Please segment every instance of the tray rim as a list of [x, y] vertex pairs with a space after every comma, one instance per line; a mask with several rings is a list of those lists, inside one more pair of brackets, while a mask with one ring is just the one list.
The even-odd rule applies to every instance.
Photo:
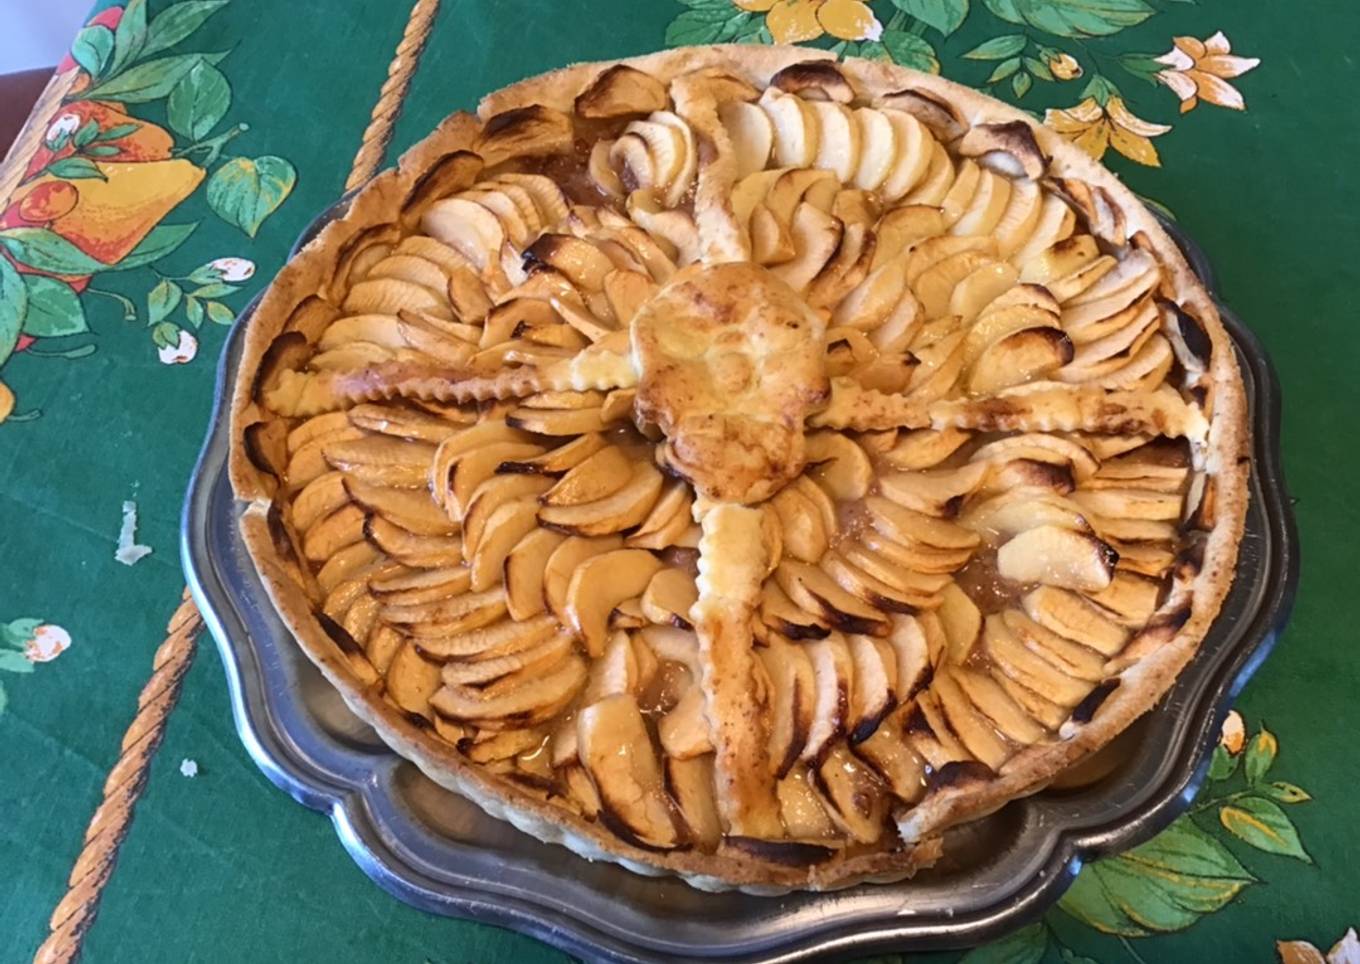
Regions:
[[[1218, 297], [1211, 265], [1201, 248], [1173, 223], [1159, 217], [1214, 300], [1255, 389], [1252, 435], [1252, 489], [1277, 558], [1265, 571], [1264, 589], [1231, 653], [1208, 669], [1198, 697], [1183, 710], [1190, 721], [1177, 754], [1161, 757], [1169, 767], [1160, 785], [1117, 817], [1097, 823], [1054, 828], [1045, 839], [1049, 851], [1028, 890], [1018, 888], [1010, 905], [955, 919], [933, 922], [925, 917], [877, 919], [855, 926], [829, 924], [743, 955], [742, 960], [785, 961], [832, 953], [959, 948], [987, 942], [1041, 917], [1068, 888], [1086, 861], [1136, 846], [1157, 834], [1187, 809], [1206, 778], [1210, 752], [1233, 700], [1273, 649], [1292, 611], [1299, 573], [1299, 541], [1280, 454], [1281, 390], [1275, 370], [1259, 339]], [[218, 362], [213, 412], [187, 491], [182, 516], [180, 548], [188, 586], [218, 647], [226, 675], [235, 728], [250, 756], [268, 779], [301, 803], [329, 815], [343, 846], [369, 877], [400, 900], [430, 912], [510, 927], [570, 953], [621, 960], [656, 960], [656, 947], [624, 940], [588, 922], [521, 897], [489, 893], [472, 883], [456, 885], [429, 877], [390, 847], [368, 794], [378, 792], [376, 780], [358, 785], [322, 771], [295, 753], [292, 739], [273, 719], [255, 720], [248, 694], [247, 669], [260, 673], [260, 686], [268, 681], [253, 645], [235, 643], [211, 601], [195, 554], [206, 550], [195, 542], [197, 514], [220, 475], [205, 479], [205, 471], [221, 442], [233, 373], [230, 366], [242, 332], [259, 300], [259, 295], [243, 309], [229, 333]], [[290, 257], [329, 221], [343, 213], [352, 195], [345, 195], [306, 226], [290, 252]], [[243, 666], [239, 648], [248, 654], [253, 667]], [[390, 749], [383, 758], [400, 760]]]

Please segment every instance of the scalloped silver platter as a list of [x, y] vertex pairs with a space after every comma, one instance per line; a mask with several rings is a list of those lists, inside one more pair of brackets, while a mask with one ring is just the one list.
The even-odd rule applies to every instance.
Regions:
[[[393, 895], [423, 910], [511, 927], [590, 960], [657, 960], [792, 961], [820, 954], [844, 955], [963, 946], [985, 942], [1035, 919], [1061, 896], [1086, 860], [1132, 847], [1152, 836], [1186, 809], [1206, 774], [1209, 753], [1231, 701], [1271, 649], [1292, 605], [1298, 571], [1297, 536], [1279, 461], [1279, 387], [1259, 342], [1229, 310], [1218, 305], [1237, 348], [1255, 432], [1251, 495], [1235, 583], [1200, 651], [1163, 701], [1115, 745], [1115, 769], [1083, 789], [1043, 792], [949, 833], [944, 862], [910, 881], [772, 898], [699, 892], [672, 878], [645, 878], [611, 864], [593, 864], [561, 847], [541, 843], [431, 782], [359, 721], [296, 645], [271, 604], [238, 533], [239, 514], [226, 475], [228, 408], [252, 302], [231, 332], [219, 368], [214, 416], [186, 497], [180, 546], [189, 586], [223, 657], [237, 730], [251, 756], [269, 779], [300, 802], [330, 815], [342, 843], [365, 872]], [[1207, 259], [1172, 225], [1167, 226], [1208, 288], [1213, 286]], [[298, 241], [299, 247], [348, 204], [344, 199], [317, 219]]]

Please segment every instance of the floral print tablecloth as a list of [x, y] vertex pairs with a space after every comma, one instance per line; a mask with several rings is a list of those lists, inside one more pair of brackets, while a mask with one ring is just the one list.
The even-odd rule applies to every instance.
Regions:
[[[485, 91], [552, 66], [695, 42], [801, 43], [944, 74], [1021, 106], [1106, 163], [1211, 252], [1225, 297], [1266, 342], [1284, 381], [1286, 460], [1307, 556], [1294, 622], [1225, 725], [1206, 786], [1191, 810], [1145, 846], [1089, 866], [1045, 919], [987, 947], [931, 958], [975, 962], [1228, 960], [1360, 962], [1353, 860], [1360, 855], [1354, 794], [1357, 666], [1353, 648], [1354, 477], [1356, 237], [1360, 192], [1350, 167], [1360, 141], [1349, 97], [1360, 79], [1351, 47], [1360, 15], [1340, 3], [1307, 7], [1255, 0], [856, 0], [443, 0], [388, 157]], [[178, 504], [211, 404], [213, 362], [236, 313], [278, 267], [298, 229], [339, 193], [411, 9], [407, 2], [342, 4], [313, 0], [126, 0], [96, 6], [0, 174], [0, 849], [0, 961], [28, 960], [41, 940], [181, 586], [176, 547]], [[348, 861], [326, 820], [297, 806], [260, 777], [236, 739], [216, 658], [199, 655], [85, 947], [89, 960], [518, 961], [561, 957], [531, 940], [481, 925], [429, 918], [388, 898]]]

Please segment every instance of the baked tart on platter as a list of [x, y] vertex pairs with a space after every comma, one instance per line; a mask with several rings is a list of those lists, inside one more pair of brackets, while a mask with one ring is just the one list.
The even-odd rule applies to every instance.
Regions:
[[245, 538], [268, 591], [299, 644], [360, 717], [433, 780], [538, 838], [648, 874], [675, 873], [697, 887], [769, 893], [902, 879], [940, 858], [943, 831], [1040, 789], [1152, 708], [1196, 651], [1231, 582], [1245, 512], [1248, 429], [1233, 348], [1210, 299], [1154, 217], [1113, 175], [1020, 111], [932, 75], [795, 48], [720, 45], [566, 68], [490, 94], [475, 115], [457, 113], [364, 188], [277, 275], [251, 319], [233, 413], [231, 475]]

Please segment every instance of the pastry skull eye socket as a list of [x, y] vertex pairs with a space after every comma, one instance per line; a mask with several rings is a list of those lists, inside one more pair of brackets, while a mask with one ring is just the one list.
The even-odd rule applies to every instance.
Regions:
[[825, 322], [787, 284], [760, 266], [734, 263], [683, 269], [636, 314], [632, 330], [633, 349], [641, 372], [635, 410], [643, 421], [654, 423], [667, 437], [660, 451], [668, 467], [693, 483], [698, 491], [713, 500], [747, 503], [762, 501], [799, 475], [804, 466], [804, 418], [827, 402], [830, 387], [825, 365]]

